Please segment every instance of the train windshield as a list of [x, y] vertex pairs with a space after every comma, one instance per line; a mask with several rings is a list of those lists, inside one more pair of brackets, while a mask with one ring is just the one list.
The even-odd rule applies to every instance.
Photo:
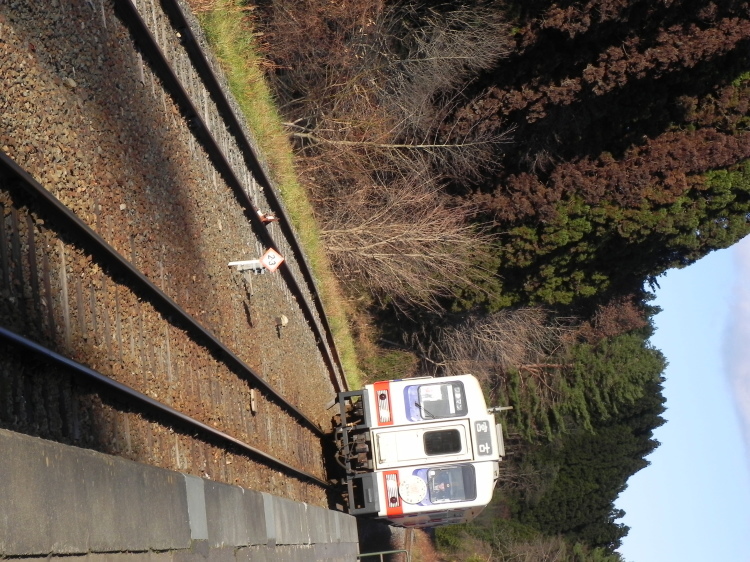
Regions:
[[430, 502], [435, 503], [464, 501], [468, 501], [476, 499], [476, 479], [474, 467], [469, 465], [429, 469], [427, 473], [428, 479], [428, 487]]
[[464, 388], [461, 382], [454, 381], [454, 382], [434, 384], [420, 385], [418, 391], [418, 405], [422, 419], [430, 419], [463, 416], [467, 414], [467, 407]]

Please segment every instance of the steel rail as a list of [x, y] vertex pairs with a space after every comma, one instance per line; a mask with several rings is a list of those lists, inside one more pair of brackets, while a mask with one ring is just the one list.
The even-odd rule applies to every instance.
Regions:
[[231, 368], [249, 377], [258, 386], [320, 437], [324, 435], [323, 430], [296, 407], [288, 401], [193, 317], [160, 289], [61, 202], [0, 149], [0, 180], [14, 182], [29, 195], [47, 212], [69, 229], [66, 233], [77, 232], [91, 252], [100, 257], [115, 271], [120, 273], [143, 293], [154, 307], [161, 310], [167, 321], [175, 325], [180, 325], [196, 336], [194, 340], [219, 356]]
[[[278, 224], [294, 253], [324, 330], [321, 332], [312, 309], [291, 270], [283, 264], [279, 270], [316, 336], [317, 344], [329, 369], [331, 381], [337, 391], [346, 390], [345, 377], [323, 306], [317, 291], [313, 276], [282, 205], [252, 146], [246, 137], [239, 122], [219, 82], [207, 61], [180, 7], [175, 0], [161, 0], [162, 7], [177, 31], [189, 57], [242, 153], [249, 169], [261, 187], [274, 212], [285, 219]], [[258, 207], [252, 202], [196, 108], [131, 0], [115, 0], [116, 7], [122, 21], [129, 28], [133, 40], [180, 108], [193, 133], [207, 152], [220, 174], [232, 189], [258, 235], [267, 247], [279, 248], [258, 215]]]
[[[228, 130], [235, 138], [249, 168], [258, 183], [263, 189], [272, 211], [286, 219], [278, 224], [299, 262], [299, 268], [309, 289], [327, 340], [329, 349], [342, 377], [344, 372], [321, 299], [318, 295], [312, 271], [300, 246], [286, 214], [269, 177], [260, 162], [255, 150], [247, 138], [234, 110], [229, 102], [219, 81], [213, 71], [181, 8], [178, 0], [160, 0], [163, 9], [181, 35], [181, 41], [196, 70], [203, 80], [205, 86], [218, 108], [228, 126]], [[340, 391], [347, 390], [345, 380], [336, 387]]]
[[292, 466], [246, 443], [193, 418], [134, 389], [110, 378], [92, 369], [9, 330], [0, 325], [0, 337], [12, 343], [65, 367], [86, 378], [115, 391], [118, 395], [123, 395], [134, 401], [139, 402], [151, 409], [175, 419], [193, 428], [236, 446], [251, 454], [262, 458], [268, 463], [316, 483], [325, 488], [331, 488], [330, 483], [301, 469]]

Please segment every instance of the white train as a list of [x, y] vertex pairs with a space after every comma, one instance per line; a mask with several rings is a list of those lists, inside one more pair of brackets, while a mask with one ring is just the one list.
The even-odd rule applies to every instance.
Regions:
[[499, 475], [499, 463], [505, 454], [501, 427], [488, 409], [478, 381], [471, 375], [434, 378], [430, 377], [383, 381], [367, 385], [361, 390], [338, 393], [339, 412], [335, 432], [340, 464], [346, 469], [349, 510], [352, 515], [369, 515], [405, 527], [426, 527], [465, 522], [475, 517], [489, 502]]

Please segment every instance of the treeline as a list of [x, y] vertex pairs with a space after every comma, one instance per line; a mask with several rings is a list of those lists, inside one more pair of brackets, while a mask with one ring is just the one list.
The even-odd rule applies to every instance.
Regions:
[[[645, 459], [658, 445], [652, 431], [664, 423], [663, 373], [667, 361], [648, 341], [653, 332], [652, 317], [658, 310], [629, 299], [599, 308], [589, 321], [558, 316], [537, 307], [508, 310], [469, 319], [462, 324], [440, 331], [430, 348], [419, 353], [430, 353], [422, 370], [438, 374], [473, 373], [484, 383], [493, 404], [511, 404], [514, 409], [503, 416], [507, 457], [501, 465], [501, 482], [496, 493], [496, 503], [503, 508], [491, 510], [472, 527], [440, 530], [438, 536], [468, 533], [492, 543], [495, 552], [518, 553], [527, 547], [536, 552], [537, 540], [564, 537], [570, 546], [578, 544], [612, 555], [629, 529], [617, 520], [624, 514], [613, 506], [630, 476], [649, 464]], [[430, 340], [423, 334], [420, 341]]]
[[710, 2], [690, 0], [665, 2], [599, 0], [588, 2], [524, 2], [515, 51], [499, 68], [479, 78], [466, 94], [471, 98], [444, 129], [459, 132], [484, 119], [513, 128], [516, 141], [499, 155], [503, 170], [467, 195], [500, 225], [504, 292], [518, 302], [529, 300], [566, 304], [577, 298], [634, 291], [669, 268], [685, 266], [714, 249], [727, 247], [748, 232], [746, 216], [750, 207], [746, 161], [750, 153], [748, 110], [750, 24], [747, 1]]
[[670, 267], [685, 266], [711, 250], [727, 246], [747, 232], [748, 182], [744, 163], [750, 152], [747, 112], [749, 20], [747, 2], [596, 0], [588, 2], [447, 2], [270, 0], [259, 5], [265, 36], [276, 70], [271, 76], [301, 154], [303, 175], [309, 182], [333, 257], [343, 281], [387, 301], [418, 307], [445, 297], [462, 307], [483, 306], [493, 308], [526, 303], [570, 304], [583, 298], [593, 302], [636, 291]]
[[710, 251], [729, 246], [749, 232], [750, 194], [750, 6], [740, 0], [564, 0], [475, 0], [436, 2], [409, 0], [261, 0], [253, 12], [269, 57], [269, 73], [298, 153], [300, 174], [313, 200], [332, 264], [360, 309], [354, 324], [381, 345], [367, 360], [374, 378], [392, 375], [399, 365], [418, 374], [474, 373], [482, 379], [492, 401], [515, 407], [506, 417], [508, 452], [496, 503], [474, 527], [441, 530], [438, 536], [453, 559], [468, 559], [452, 546], [469, 536], [487, 543], [495, 560], [618, 560], [616, 550], [627, 531], [613, 502], [656, 445], [652, 431], [662, 424], [664, 357], [649, 344], [654, 313], [648, 292], [668, 268], [687, 266]]

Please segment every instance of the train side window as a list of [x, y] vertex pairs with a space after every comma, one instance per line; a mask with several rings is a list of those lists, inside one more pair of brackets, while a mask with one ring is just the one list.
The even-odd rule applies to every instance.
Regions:
[[461, 434], [457, 429], [448, 429], [446, 430], [428, 431], [424, 433], [424, 448], [427, 456], [453, 454], [460, 453], [462, 449]]
[[443, 383], [420, 385], [418, 389], [418, 401], [415, 405], [419, 407], [422, 419], [432, 419], [463, 416], [468, 412], [464, 387], [461, 382], [455, 381], [448, 383]]

